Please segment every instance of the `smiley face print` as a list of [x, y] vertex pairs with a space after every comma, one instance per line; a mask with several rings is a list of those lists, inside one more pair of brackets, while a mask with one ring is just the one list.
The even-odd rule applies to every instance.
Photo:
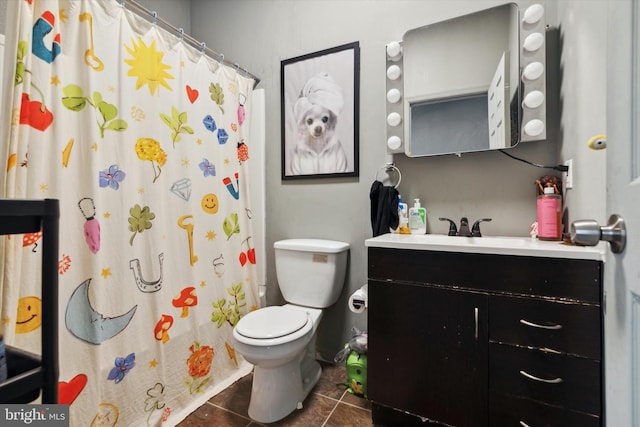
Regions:
[[216, 195], [212, 193], [208, 193], [203, 197], [201, 202], [201, 206], [204, 212], [208, 214], [214, 214], [218, 212], [219, 205], [218, 204], [218, 199]]
[[40, 298], [33, 296], [19, 298], [16, 322], [16, 328], [15, 332], [18, 334], [27, 333], [35, 330], [41, 326], [42, 320], [42, 304]]

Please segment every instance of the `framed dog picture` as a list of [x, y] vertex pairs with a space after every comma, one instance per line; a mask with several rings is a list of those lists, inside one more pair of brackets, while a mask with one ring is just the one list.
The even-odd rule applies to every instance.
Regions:
[[359, 177], [359, 43], [355, 42], [282, 61], [281, 66], [281, 96], [282, 180], [292, 179], [330, 177]]

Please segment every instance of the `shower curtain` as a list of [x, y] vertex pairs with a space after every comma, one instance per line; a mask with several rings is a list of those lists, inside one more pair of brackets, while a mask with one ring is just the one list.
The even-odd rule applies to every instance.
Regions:
[[[234, 351], [231, 334], [240, 317], [258, 306], [256, 256], [249, 202], [250, 136], [248, 130], [253, 80], [207, 56], [113, 0], [18, 0], [8, 8], [11, 15], [7, 38], [11, 72], [15, 78], [5, 94], [11, 104], [3, 122], [4, 198], [60, 198], [59, 307], [59, 332], [60, 362], [59, 403], [69, 404], [71, 426], [113, 426], [174, 425], [204, 401], [252, 369]], [[39, 353], [42, 307], [50, 302], [40, 300], [40, 236], [36, 234], [4, 239], [1, 288], [2, 332], [8, 344]]]

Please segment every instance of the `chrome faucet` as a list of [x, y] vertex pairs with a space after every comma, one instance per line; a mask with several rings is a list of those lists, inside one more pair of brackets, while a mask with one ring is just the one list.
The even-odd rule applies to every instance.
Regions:
[[479, 219], [473, 223], [471, 230], [469, 229], [468, 218], [463, 216], [460, 221], [460, 227], [459, 231], [454, 221], [448, 218], [444, 218], [440, 217], [439, 220], [449, 222], [449, 230], [448, 235], [451, 236], [477, 237], [481, 237], [480, 226], [480, 222], [489, 222], [493, 219], [487, 218]]

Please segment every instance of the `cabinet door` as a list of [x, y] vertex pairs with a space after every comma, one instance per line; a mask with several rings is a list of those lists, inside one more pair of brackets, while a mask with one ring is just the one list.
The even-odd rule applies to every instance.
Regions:
[[488, 422], [487, 398], [488, 360], [487, 294], [478, 293], [409, 284], [369, 280], [368, 340], [368, 397], [375, 402], [409, 412], [436, 421], [457, 426], [485, 426]]

